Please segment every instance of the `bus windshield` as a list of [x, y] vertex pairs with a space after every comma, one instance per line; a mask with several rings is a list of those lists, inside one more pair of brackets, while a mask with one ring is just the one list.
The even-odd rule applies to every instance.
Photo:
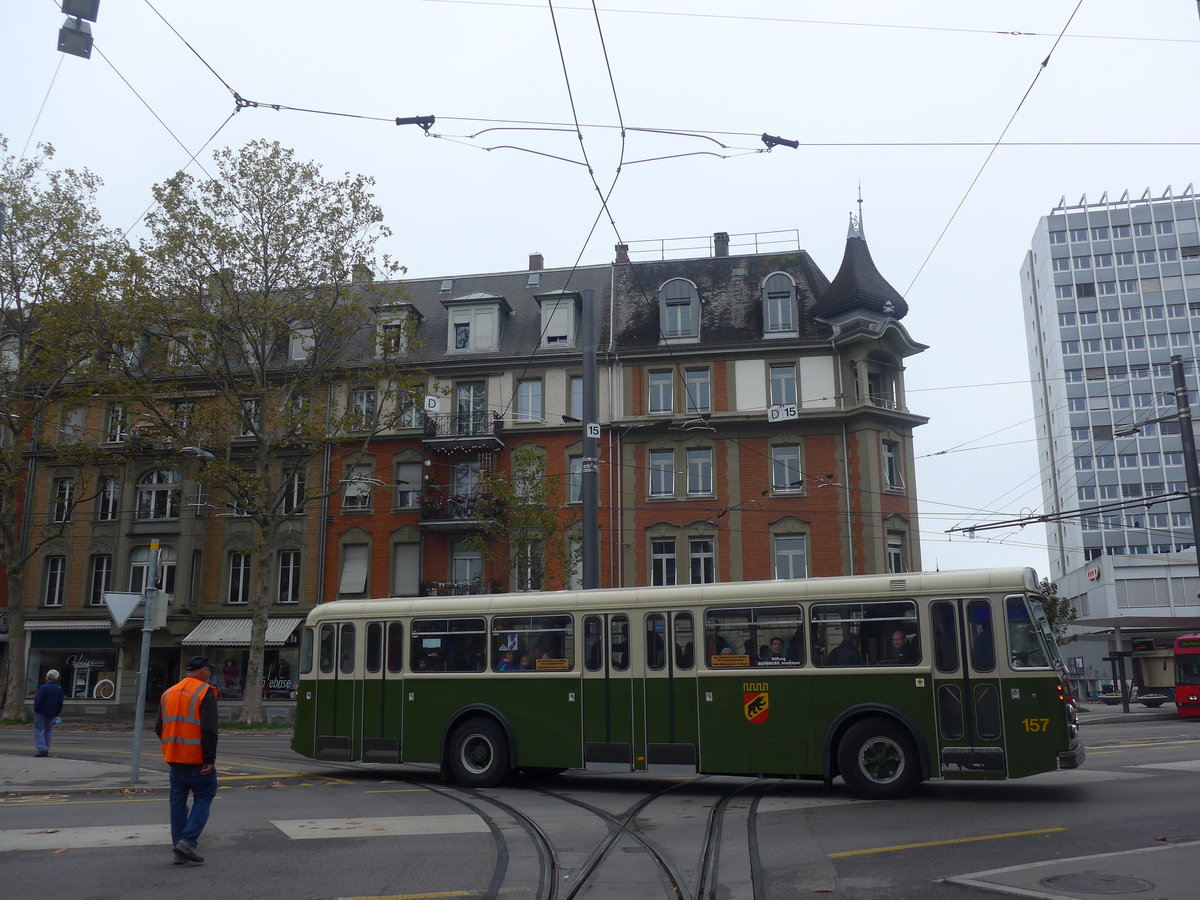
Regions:
[[1036, 622], [1031, 616], [1024, 596], [1013, 595], [1006, 598], [1006, 606], [1010, 659], [1014, 669], [1051, 667], [1050, 658], [1057, 658], [1056, 651], [1048, 651], [1055, 644], [1049, 636], [1049, 626], [1040, 603], [1032, 601], [1036, 616]]

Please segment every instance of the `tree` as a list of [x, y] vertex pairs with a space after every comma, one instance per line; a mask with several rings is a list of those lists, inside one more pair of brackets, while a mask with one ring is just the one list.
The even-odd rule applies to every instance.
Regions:
[[[8, 596], [9, 633], [3, 717], [23, 716], [26, 685], [25, 612], [28, 566], [45, 544], [61, 534], [66, 522], [54, 522], [30, 508], [25, 495], [40, 457], [48, 455], [68, 463], [96, 455], [78, 420], [70, 414], [74, 400], [84, 404], [98, 362], [92, 341], [94, 323], [121, 292], [128, 261], [128, 249], [118, 232], [104, 228], [94, 202], [100, 180], [86, 171], [48, 169], [54, 148], [43, 144], [29, 160], [9, 156], [7, 141], [0, 135], [0, 200], [8, 206], [0, 237], [0, 567], [5, 573]], [[63, 519], [70, 519], [70, 509], [82, 499], [74, 492], [64, 498]]]
[[1058, 585], [1047, 578], [1043, 578], [1039, 585], [1042, 596], [1041, 602], [1049, 623], [1054, 639], [1060, 646], [1075, 640], [1075, 635], [1068, 634], [1068, 629], [1078, 615], [1077, 611], [1069, 599], [1058, 596]]
[[[128, 333], [145, 335], [144, 344], [126, 356], [122, 394], [131, 397], [132, 428], [168, 447], [194, 455], [206, 485], [225, 498], [224, 513], [253, 532], [246, 549], [254, 556], [254, 586], [249, 601], [252, 623], [242, 721], [259, 722], [264, 650], [269, 611], [275, 598], [273, 573], [282, 535], [299, 527], [315, 502], [347, 488], [342, 483], [313, 483], [313, 466], [332, 448], [349, 444], [365, 450], [373, 436], [395, 426], [416, 383], [411, 369], [413, 321], [397, 284], [374, 283], [373, 273], [394, 274], [398, 267], [376, 251], [377, 241], [388, 234], [364, 176], [327, 180], [316, 163], [299, 161], [281, 145], [261, 140], [216, 153], [216, 177], [202, 181], [180, 172], [153, 190], [158, 206], [147, 218], [150, 237], [144, 242], [145, 272], [134, 302], [123, 304]], [[374, 481], [350, 488], [369, 492]]]
[[502, 548], [506, 548], [512, 576], [511, 591], [548, 590], [548, 573], [555, 573], [560, 587], [565, 587], [570, 573], [580, 566], [581, 550], [573, 550], [565, 535], [574, 522], [574, 515], [560, 509], [560, 494], [555, 480], [547, 477], [545, 453], [531, 445], [524, 445], [512, 452], [509, 472], [486, 472], [481, 480], [480, 493], [482, 501], [481, 517], [484, 523], [482, 531], [468, 538], [467, 545], [482, 552], [490, 560], [503, 559]]

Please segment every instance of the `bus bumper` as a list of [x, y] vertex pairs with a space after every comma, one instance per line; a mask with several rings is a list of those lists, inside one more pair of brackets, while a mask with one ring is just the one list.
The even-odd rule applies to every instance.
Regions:
[[1057, 754], [1058, 766], [1059, 769], [1073, 769], [1081, 767], [1085, 759], [1086, 754], [1085, 749], [1082, 743], [1077, 743], [1070, 749], [1065, 751], [1061, 751]]

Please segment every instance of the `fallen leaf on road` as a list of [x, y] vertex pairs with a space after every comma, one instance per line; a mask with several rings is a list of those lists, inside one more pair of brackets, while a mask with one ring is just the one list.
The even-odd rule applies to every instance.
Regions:
[[64, 847], [58, 849], [53, 852], [56, 854], [61, 854], [66, 852], [70, 849], [68, 847]]

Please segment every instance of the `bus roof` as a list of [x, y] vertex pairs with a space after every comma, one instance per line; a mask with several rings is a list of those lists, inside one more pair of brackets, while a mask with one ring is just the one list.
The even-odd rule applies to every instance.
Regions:
[[751, 602], [796, 602], [805, 600], [872, 599], [919, 594], [950, 596], [986, 592], [1038, 592], [1038, 577], [1028, 566], [936, 572], [846, 576], [669, 586], [648, 586], [580, 591], [553, 591], [474, 595], [330, 601], [311, 610], [306, 621], [309, 626], [326, 619], [356, 619], [410, 615], [437, 616], [475, 614], [517, 614], [547, 611], [616, 611], [634, 609], [670, 608], [702, 604]]

